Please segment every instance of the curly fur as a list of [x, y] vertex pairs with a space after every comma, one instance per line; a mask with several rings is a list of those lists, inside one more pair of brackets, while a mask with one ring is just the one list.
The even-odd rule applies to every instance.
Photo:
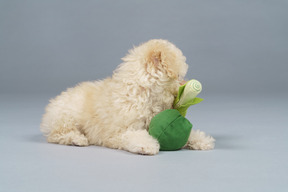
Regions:
[[[182, 52], [171, 43], [165, 40], [151, 40], [129, 51], [129, 54], [123, 58], [123, 63], [116, 69], [111, 77], [101, 81], [89, 82], [84, 82], [63, 92], [54, 99], [52, 99], [47, 107], [41, 123], [41, 130], [47, 137], [47, 142], [69, 145], [85, 146], [90, 145], [96, 145], [105, 146], [110, 148], [121, 149], [135, 153], [153, 155], [159, 153], [159, 145], [157, 141], [147, 133], [152, 116], [153, 117], [163, 110], [172, 108], [173, 101], [178, 91], [179, 84], [183, 79], [187, 71], [188, 67]], [[214, 147], [214, 140], [210, 139], [203, 149], [210, 149]], [[202, 136], [196, 142], [206, 141], [208, 137]], [[193, 144], [189, 145], [189, 140], [186, 147], [193, 149]], [[200, 144], [194, 149], [202, 149]]]

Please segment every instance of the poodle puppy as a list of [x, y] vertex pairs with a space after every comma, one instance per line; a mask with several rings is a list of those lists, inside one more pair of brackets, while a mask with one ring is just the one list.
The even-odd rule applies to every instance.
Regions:
[[[114, 71], [113, 76], [100, 81], [90, 82], [83, 82], [73, 88], [68, 89], [55, 98], [51, 100], [47, 107], [41, 123], [41, 130], [47, 138], [47, 142], [69, 145], [81, 146], [96, 145], [125, 150], [133, 153], [149, 155], [153, 155], [159, 153], [159, 142], [148, 134], [149, 125], [152, 118], [161, 111], [172, 108], [173, 101], [178, 92], [179, 85], [183, 80], [188, 68], [185, 58], [180, 50], [173, 44], [165, 40], [155, 39], [147, 42], [129, 51], [129, 54], [123, 58], [123, 63]], [[185, 148], [191, 149], [204, 150], [212, 149], [214, 146], [214, 139], [202, 132], [198, 131], [192, 131], [188, 142]]]

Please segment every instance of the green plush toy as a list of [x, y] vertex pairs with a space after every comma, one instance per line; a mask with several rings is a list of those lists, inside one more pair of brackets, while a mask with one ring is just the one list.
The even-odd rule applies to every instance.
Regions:
[[187, 110], [190, 106], [201, 102], [203, 99], [195, 97], [200, 93], [202, 89], [201, 83], [199, 81], [192, 79], [185, 84], [179, 87], [178, 95], [176, 97], [173, 105], [174, 109], [169, 109], [161, 112], [152, 118], [149, 128], [149, 134], [158, 140], [160, 146], [160, 150], [165, 151], [169, 151], [181, 149], [187, 142], [192, 128], [192, 124], [185, 117]]

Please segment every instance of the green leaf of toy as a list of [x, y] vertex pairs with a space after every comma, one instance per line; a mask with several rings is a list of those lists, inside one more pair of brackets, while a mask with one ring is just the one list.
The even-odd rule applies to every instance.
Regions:
[[193, 105], [197, 104], [203, 101], [204, 99], [196, 97], [197, 98], [194, 98], [193, 102], [190, 104]]
[[174, 101], [174, 105], [176, 105], [178, 103], [183, 92], [187, 83], [187, 81], [185, 84], [180, 86], [178, 92], [177, 96]]
[[197, 98], [195, 98], [189, 102], [185, 104], [180, 106], [177, 108], [176, 108], [180, 113], [181, 115], [185, 117], [187, 112], [187, 109], [192, 105], [194, 105], [199, 103], [203, 101], [204, 99], [196, 97]]

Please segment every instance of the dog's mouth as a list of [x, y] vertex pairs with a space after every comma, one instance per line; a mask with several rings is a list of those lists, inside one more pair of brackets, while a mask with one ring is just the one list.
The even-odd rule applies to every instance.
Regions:
[[179, 80], [179, 84], [182, 85], [183, 85], [188, 81], [184, 80]]

